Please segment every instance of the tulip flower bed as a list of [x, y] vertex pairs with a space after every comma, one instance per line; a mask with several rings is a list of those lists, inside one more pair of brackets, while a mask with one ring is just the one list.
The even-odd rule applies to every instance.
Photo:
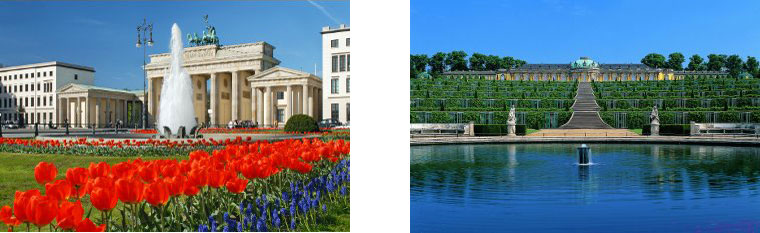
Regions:
[[208, 134], [311, 134], [322, 135], [332, 133], [347, 133], [350, 131], [347, 129], [343, 129], [321, 128], [320, 131], [322, 132], [306, 133], [300, 133], [286, 132], [281, 128], [235, 128], [231, 129], [227, 128], [203, 128], [198, 132]]
[[316, 139], [288, 140], [270, 143], [265, 141], [227, 146], [209, 153], [201, 150], [191, 152], [186, 160], [157, 160], [145, 161], [139, 158], [111, 165], [103, 162], [84, 167], [73, 167], [66, 170], [64, 179], [55, 180], [58, 171], [54, 163], [41, 162], [34, 168], [34, 176], [37, 182], [44, 187], [44, 193], [39, 189], [16, 191], [12, 206], [0, 207], [0, 222], [14, 230], [85, 231], [276, 231], [322, 230], [322, 226], [333, 211], [349, 211], [350, 143], [340, 140], [326, 142]]
[[155, 129], [132, 129], [128, 132], [135, 134], [158, 134], [158, 131]]

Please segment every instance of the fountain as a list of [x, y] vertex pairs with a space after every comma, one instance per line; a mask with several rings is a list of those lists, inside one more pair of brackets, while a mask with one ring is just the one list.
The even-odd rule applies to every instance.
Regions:
[[578, 164], [581, 165], [590, 165], [591, 163], [590, 155], [591, 157], [590, 149], [586, 144], [582, 144], [581, 147], [578, 147], [578, 156], [579, 160]]
[[193, 128], [197, 125], [195, 118], [194, 106], [192, 102], [192, 82], [186, 70], [182, 67], [183, 61], [183, 44], [181, 36], [181, 30], [175, 22], [172, 27], [171, 46], [171, 54], [170, 67], [167, 73], [164, 77], [161, 93], [160, 112], [158, 122], [158, 128], [163, 135], [171, 135], [173, 131], [178, 135], [185, 134], [180, 129]]

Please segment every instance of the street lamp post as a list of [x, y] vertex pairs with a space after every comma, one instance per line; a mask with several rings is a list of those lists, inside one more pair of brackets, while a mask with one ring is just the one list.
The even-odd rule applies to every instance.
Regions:
[[[144, 90], [142, 110], [142, 128], [146, 129], [148, 122], [148, 118], [147, 105], [148, 101], [147, 90], [147, 74], [146, 67], [147, 47], [151, 46], [153, 45], [152, 34], [153, 25], [151, 22], [149, 25], [144, 17], [144, 22], [140, 25], [137, 26], [137, 40], [136, 47], [138, 48], [143, 47], [144, 51], [143, 62], [144, 77], [143, 80], [144, 86]], [[149, 34], [149, 37], [146, 36], [146, 33]], [[142, 45], [145, 44], [145, 46]]]

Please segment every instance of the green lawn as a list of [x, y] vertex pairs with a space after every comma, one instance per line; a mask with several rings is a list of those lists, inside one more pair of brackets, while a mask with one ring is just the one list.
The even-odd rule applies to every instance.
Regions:
[[539, 131], [539, 129], [532, 129], [528, 128], [527, 130], [526, 128], [526, 135], [532, 134], [533, 133]]
[[[0, 207], [5, 205], [12, 206], [14, 198], [15, 191], [20, 190], [39, 189], [44, 195], [44, 187], [38, 184], [34, 177], [34, 167], [41, 161], [51, 162], [55, 164], [58, 170], [58, 174], [57, 179], [64, 179], [66, 170], [75, 167], [88, 167], [91, 162], [97, 163], [103, 161], [112, 165], [129, 159], [133, 160], [139, 157], [116, 157], [65, 155], [41, 154], [24, 154], [0, 153], [0, 193]], [[337, 205], [334, 209], [328, 210], [329, 214], [321, 221], [324, 223], [317, 227], [319, 231], [350, 231], [350, 207], [347, 202], [346, 205]], [[175, 156], [171, 157], [142, 157], [143, 160], [166, 159], [183, 159], [187, 156]], [[88, 199], [84, 198], [82, 203], [86, 213], [91, 206]], [[16, 231], [23, 231], [27, 228], [23, 225], [14, 229]], [[120, 219], [120, 215], [118, 211], [114, 211], [114, 219]], [[0, 230], [5, 230], [6, 226], [0, 222]], [[29, 230], [37, 231], [37, 227], [33, 227]], [[122, 203], [120, 202], [116, 209], [121, 208]], [[46, 227], [41, 230], [45, 231], [49, 228]]]
[[629, 131], [633, 132], [640, 135], [642, 134], [642, 129], [629, 129]]

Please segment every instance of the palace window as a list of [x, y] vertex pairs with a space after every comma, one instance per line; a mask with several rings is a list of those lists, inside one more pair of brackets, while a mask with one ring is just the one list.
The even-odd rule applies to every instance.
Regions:
[[346, 93], [350, 93], [350, 76], [347, 76], [346, 81]]
[[338, 48], [339, 45], [337, 44], [339, 44], [338, 39], [334, 39], [332, 40], [331, 41], [331, 47], [334, 48]]
[[346, 56], [344, 55], [340, 55], [340, 70], [341, 72], [346, 71]]
[[339, 78], [337, 77], [333, 77], [331, 80], [331, 94], [338, 94], [339, 92]]
[[338, 57], [339, 56], [336, 55], [332, 56], [332, 72], [338, 72]]
[[347, 103], [346, 106], [346, 115], [347, 113], [346, 120], [347, 122], [350, 121], [350, 103]]
[[78, 80], [78, 74], [75, 74], [74, 77], [75, 80]]
[[349, 47], [350, 45], [350, 38], [346, 38], [346, 46]]
[[334, 103], [332, 104], [331, 105], [331, 119], [338, 121], [339, 119], [339, 105], [338, 103]]
[[284, 92], [276, 92], [277, 100], [281, 100], [284, 99]]
[[284, 109], [280, 109], [282, 108], [278, 109], [277, 110], [277, 114], [276, 118], [278, 122], [284, 122]]

